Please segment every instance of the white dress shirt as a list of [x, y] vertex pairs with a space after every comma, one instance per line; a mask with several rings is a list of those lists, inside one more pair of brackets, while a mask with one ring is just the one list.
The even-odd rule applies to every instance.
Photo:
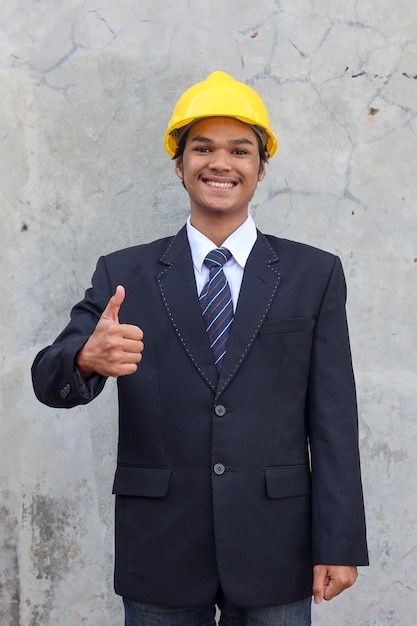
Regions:
[[[224, 273], [228, 282], [230, 287], [234, 310], [236, 310], [238, 300], [245, 266], [250, 253], [257, 238], [257, 232], [255, 224], [251, 216], [249, 214], [244, 223], [227, 238], [223, 243], [221, 247], [225, 247], [231, 252], [232, 256], [230, 260], [224, 265]], [[198, 294], [200, 294], [209, 277], [209, 268], [204, 265], [204, 259], [209, 252], [218, 247], [214, 243], [199, 231], [192, 226], [190, 216], [186, 224], [188, 240], [190, 245]]]

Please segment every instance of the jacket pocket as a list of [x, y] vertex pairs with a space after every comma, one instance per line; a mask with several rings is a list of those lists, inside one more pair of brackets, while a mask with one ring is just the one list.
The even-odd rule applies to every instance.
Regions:
[[266, 488], [268, 497], [272, 499], [288, 498], [292, 497], [309, 496], [311, 492], [311, 487], [310, 470], [308, 465], [299, 465], [295, 466], [287, 466], [271, 467], [265, 468]]
[[123, 465], [119, 465], [116, 470], [113, 488], [113, 494], [128, 496], [133, 496], [152, 497], [157, 498], [166, 496], [168, 492], [170, 479], [172, 471], [170, 467], [147, 467]]
[[285, 334], [312, 331], [314, 327], [314, 320], [311, 318], [298, 317], [296, 318], [266, 319], [259, 332], [259, 334]]

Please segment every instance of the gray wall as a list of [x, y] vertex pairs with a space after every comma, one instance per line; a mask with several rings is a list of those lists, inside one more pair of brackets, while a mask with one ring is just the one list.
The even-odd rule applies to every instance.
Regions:
[[112, 593], [113, 507], [111, 491], [117, 433], [114, 381], [94, 404], [67, 412], [41, 406], [32, 393], [29, 370], [34, 355], [65, 326], [71, 305], [82, 297], [100, 254], [177, 231], [187, 217], [187, 197], [163, 148], [162, 137], [174, 102], [183, 90], [215, 69], [223, 69], [258, 89], [267, 103], [281, 145], [251, 206], [258, 226], [268, 232], [320, 246], [341, 256], [349, 287], [348, 307], [361, 417], [361, 446], [372, 567], [362, 569], [356, 587], [314, 611], [316, 625], [415, 626], [417, 551], [416, 523], [417, 503], [416, 337], [417, 283], [417, 26], [415, 0], [309, 0], [258, 0], [254, 2], [208, 0], [9, 0], [0, 7], [0, 245], [1, 281], [0, 394], [0, 624], [15, 626], [111, 626], [122, 623], [121, 602]]

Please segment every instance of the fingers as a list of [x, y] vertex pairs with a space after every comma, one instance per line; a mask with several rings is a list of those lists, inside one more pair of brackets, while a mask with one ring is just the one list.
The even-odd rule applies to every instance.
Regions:
[[143, 332], [140, 327], [134, 325], [128, 324], [113, 323], [107, 327], [107, 331], [110, 338], [113, 334], [113, 336], [122, 338], [128, 342], [130, 341], [135, 342], [141, 342], [143, 338]]
[[139, 363], [142, 359], [142, 353], [145, 347], [142, 340], [143, 334], [140, 328], [124, 324], [112, 323], [108, 321], [112, 325], [108, 328], [103, 328], [96, 330], [79, 353], [77, 364], [80, 370], [93, 372], [112, 377], [124, 376], [136, 372]]
[[314, 567], [313, 591], [314, 601], [316, 604], [320, 604], [324, 598], [325, 587], [328, 582], [327, 573], [327, 567], [324, 565], [318, 565]]
[[142, 352], [128, 352], [125, 348], [118, 352], [111, 352], [108, 357], [105, 366], [107, 376], [117, 377], [131, 374], [137, 371], [138, 365], [142, 358]]
[[357, 576], [357, 568], [353, 566], [318, 565], [316, 565], [314, 568], [313, 594], [315, 603], [319, 604], [324, 598], [327, 602], [355, 583]]
[[120, 322], [118, 318], [120, 308], [125, 298], [125, 290], [122, 285], [118, 285], [116, 289], [115, 293], [110, 299], [106, 307], [102, 314], [102, 318], [108, 319], [116, 323]]

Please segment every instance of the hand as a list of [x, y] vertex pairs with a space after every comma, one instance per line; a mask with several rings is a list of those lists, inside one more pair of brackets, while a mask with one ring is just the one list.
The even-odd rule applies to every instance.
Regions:
[[323, 599], [329, 601], [347, 588], [354, 584], [358, 575], [356, 566], [317, 565], [314, 568], [313, 593], [315, 604], [321, 603]]
[[105, 376], [117, 377], [134, 373], [137, 369], [137, 365], [141, 360], [144, 347], [142, 330], [137, 326], [126, 324], [120, 324], [118, 317], [120, 307], [125, 297], [125, 289], [119, 284], [115, 293], [110, 299], [93, 333], [78, 354], [76, 359], [76, 363], [81, 375], [86, 379], [95, 373]]

